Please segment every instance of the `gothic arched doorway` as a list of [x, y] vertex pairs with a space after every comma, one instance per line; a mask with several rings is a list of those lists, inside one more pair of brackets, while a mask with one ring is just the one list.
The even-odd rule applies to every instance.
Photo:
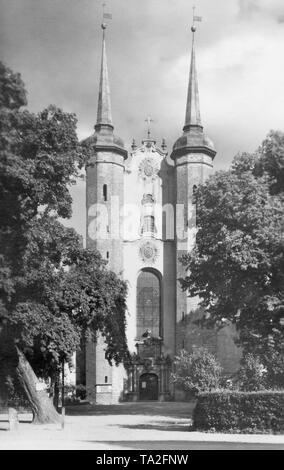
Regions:
[[139, 385], [139, 398], [141, 401], [154, 400], [158, 400], [158, 377], [156, 374], [152, 373], [145, 373], [140, 376]]

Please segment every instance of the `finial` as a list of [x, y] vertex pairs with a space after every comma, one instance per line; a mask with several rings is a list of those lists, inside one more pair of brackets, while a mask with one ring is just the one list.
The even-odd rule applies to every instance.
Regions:
[[136, 142], [134, 138], [133, 138], [131, 147], [134, 152], [137, 148]]

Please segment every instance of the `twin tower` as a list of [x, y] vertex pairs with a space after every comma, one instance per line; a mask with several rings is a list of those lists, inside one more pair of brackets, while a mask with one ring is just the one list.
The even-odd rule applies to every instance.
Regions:
[[[87, 223], [87, 247], [97, 249], [108, 262], [108, 267], [128, 282], [128, 294], [127, 337], [132, 359], [127, 366], [110, 366], [105, 358], [104, 337], [98, 336], [97, 341], [86, 345], [84, 365], [84, 374], [88, 397], [92, 402], [108, 404], [124, 400], [158, 400], [179, 399], [179, 393], [173, 389], [170, 378], [173, 357], [182, 349], [191, 350], [195, 347], [207, 346], [218, 355], [218, 334], [197, 330], [194, 321], [198, 307], [198, 299], [193, 299], [180, 289], [179, 278], [185, 275], [184, 269], [180, 262], [180, 257], [193, 247], [195, 235], [195, 211], [194, 190], [211, 173], [216, 152], [212, 142], [205, 134], [201, 123], [194, 43], [195, 28], [192, 27], [192, 48], [185, 121], [183, 132], [174, 145], [171, 155], [167, 154], [165, 142], [160, 149], [149, 133], [138, 148], [133, 141], [130, 153], [126, 150], [122, 140], [114, 134], [106, 53], [106, 25], [102, 23], [102, 52], [97, 117], [94, 134], [82, 143], [89, 148], [90, 158], [86, 169], [87, 179], [86, 187]], [[220, 354], [227, 357], [227, 350]]]

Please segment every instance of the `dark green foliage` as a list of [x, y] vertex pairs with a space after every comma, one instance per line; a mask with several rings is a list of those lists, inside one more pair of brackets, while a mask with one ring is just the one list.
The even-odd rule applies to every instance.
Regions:
[[193, 417], [193, 424], [194, 430], [203, 431], [230, 432], [255, 433], [284, 433], [284, 392], [276, 391], [250, 392], [242, 392], [220, 391], [219, 392], [205, 393], [199, 394]]
[[84, 161], [82, 149], [78, 141], [76, 131], [77, 117], [52, 105], [36, 115], [20, 108], [26, 103], [24, 87], [19, 75], [12, 72], [0, 63], [0, 90], [3, 94], [0, 103], [0, 219], [0, 344], [0, 363], [10, 365], [5, 374], [11, 376], [17, 362], [14, 343], [22, 350], [39, 376], [46, 378], [58, 373], [63, 360], [68, 362], [73, 352], [87, 339], [94, 339], [99, 330], [106, 339], [106, 354], [108, 359], [117, 363], [123, 361], [128, 354], [125, 335], [126, 296], [127, 286], [118, 276], [106, 269], [106, 264], [96, 251], [82, 249], [80, 237], [74, 230], [63, 225], [58, 218], [70, 218], [72, 211], [72, 201], [69, 190], [79, 176], [78, 169]]
[[174, 361], [174, 373], [172, 373], [172, 381], [178, 386], [186, 392], [190, 392], [194, 395], [196, 395], [202, 391], [207, 391], [218, 388], [220, 385], [222, 368], [214, 356], [204, 348], [193, 349], [191, 353], [185, 350], [181, 350], [179, 354]]
[[205, 322], [207, 326], [222, 326], [229, 321], [236, 325], [243, 350], [262, 356], [271, 356], [274, 351], [284, 354], [284, 248], [283, 235], [284, 203], [283, 170], [284, 148], [284, 134], [280, 132], [271, 132], [257, 154], [239, 154], [235, 159], [230, 170], [217, 172], [203, 185], [196, 190], [197, 218], [197, 233], [195, 250], [183, 258], [183, 263], [188, 269], [188, 276], [181, 280], [182, 287], [193, 296], [198, 295], [202, 300], [202, 305], [207, 311], [208, 318]]
[[267, 174], [269, 178], [270, 190], [272, 194], [278, 194], [283, 193], [284, 189], [284, 132], [271, 132], [268, 136], [263, 143], [261, 151], [261, 157], [259, 163], [255, 169], [255, 173], [262, 174]]
[[260, 356], [249, 353], [245, 354], [241, 362], [241, 366], [237, 378], [237, 384], [240, 390], [247, 391], [252, 391], [274, 389], [284, 389], [284, 355], [274, 350], [270, 350]]
[[1, 62], [0, 63], [0, 108], [14, 109], [18, 109], [23, 106], [27, 104], [25, 87], [23, 82], [19, 73], [15, 73]]

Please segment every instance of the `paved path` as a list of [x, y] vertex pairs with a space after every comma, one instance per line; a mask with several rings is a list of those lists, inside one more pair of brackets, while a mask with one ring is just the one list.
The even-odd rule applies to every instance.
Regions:
[[[17, 431], [7, 432], [8, 423], [0, 422], [0, 449], [85, 449], [108, 450], [116, 449], [163, 450], [224, 449], [284, 449], [284, 436], [260, 435], [243, 435], [200, 433], [188, 431], [191, 421], [194, 403], [151, 403], [131, 403], [112, 406], [80, 406], [67, 409], [65, 430], [61, 430], [59, 425], [38, 426], [32, 425], [27, 422], [21, 422]], [[29, 420], [29, 416], [21, 416], [22, 419]]]

